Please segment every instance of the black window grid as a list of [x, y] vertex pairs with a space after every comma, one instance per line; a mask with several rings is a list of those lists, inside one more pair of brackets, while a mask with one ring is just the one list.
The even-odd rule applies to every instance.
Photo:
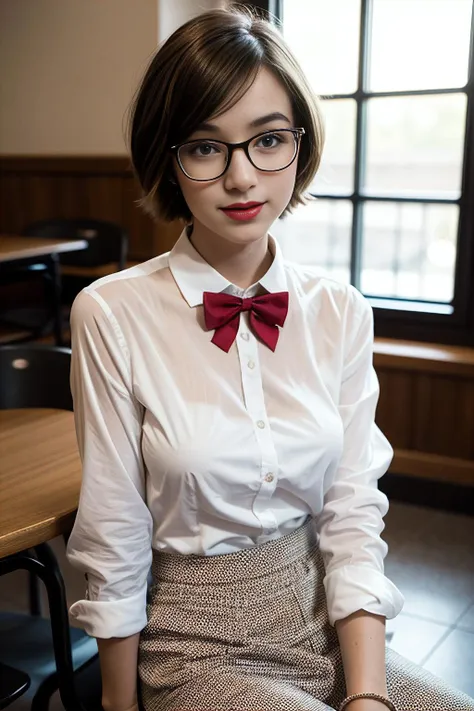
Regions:
[[[373, 0], [361, 0], [357, 88], [353, 93], [335, 94], [320, 97], [324, 100], [332, 101], [351, 99], [356, 103], [356, 134], [353, 191], [347, 194], [334, 194], [317, 191], [312, 194], [319, 199], [351, 201], [352, 206], [350, 282], [359, 289], [362, 263], [362, 212], [365, 203], [374, 202], [456, 205], [459, 209], [456, 262], [454, 276], [454, 297], [450, 303], [395, 297], [386, 297], [365, 293], [374, 307], [376, 332], [379, 336], [469, 345], [474, 345], [474, 6], [471, 17], [471, 26], [468, 80], [464, 87], [431, 89], [382, 91], [371, 91], [367, 89], [368, 83], [370, 38]], [[405, 196], [393, 194], [375, 195], [363, 189], [362, 182], [366, 149], [365, 140], [367, 133], [367, 107], [370, 100], [375, 98], [463, 94], [467, 97], [466, 127], [464, 143], [460, 197]], [[266, 12], [280, 23], [284, 23], [283, 0], [256, 0], [247, 4]], [[302, 21], [310, 22], [311, 18], [302, 16]]]

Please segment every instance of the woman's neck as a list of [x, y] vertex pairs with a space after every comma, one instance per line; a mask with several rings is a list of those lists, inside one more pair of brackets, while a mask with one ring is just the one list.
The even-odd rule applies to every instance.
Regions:
[[241, 244], [230, 242], [215, 234], [203, 229], [197, 224], [193, 228], [189, 238], [194, 247], [203, 258], [208, 263], [225, 278], [233, 284], [243, 289], [247, 288], [261, 279], [268, 270], [274, 259], [268, 245], [268, 234], [264, 235], [260, 240], [246, 244]]

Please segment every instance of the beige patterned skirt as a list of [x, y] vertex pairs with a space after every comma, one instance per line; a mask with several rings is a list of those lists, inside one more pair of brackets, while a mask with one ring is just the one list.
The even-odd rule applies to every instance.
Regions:
[[[311, 518], [302, 528], [282, 538], [251, 549], [225, 555], [205, 557], [154, 553], [153, 580], [147, 609], [148, 623], [141, 635], [139, 661], [142, 703], [146, 711], [330, 711], [338, 707], [345, 695], [344, 675], [337, 635], [329, 623], [323, 582], [324, 568]], [[386, 663], [389, 695], [400, 711], [474, 711], [474, 700], [387, 648]]]

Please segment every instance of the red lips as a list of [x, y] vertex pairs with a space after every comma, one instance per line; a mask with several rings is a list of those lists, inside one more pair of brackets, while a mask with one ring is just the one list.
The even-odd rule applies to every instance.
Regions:
[[250, 209], [250, 208], [259, 206], [264, 203], [252, 201], [251, 202], [243, 203], [235, 203], [222, 208], [220, 208], [224, 210], [237, 209]]
[[264, 206], [264, 203], [260, 203], [252, 201], [247, 203], [236, 203], [224, 208], [220, 208], [221, 210], [227, 217], [236, 222], [246, 222], [255, 219], [260, 213]]

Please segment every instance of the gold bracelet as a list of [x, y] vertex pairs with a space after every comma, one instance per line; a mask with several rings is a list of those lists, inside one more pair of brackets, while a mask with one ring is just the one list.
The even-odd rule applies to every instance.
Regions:
[[349, 696], [345, 698], [339, 708], [339, 711], [344, 711], [351, 701], [361, 698], [372, 699], [377, 700], [384, 704], [391, 711], [397, 711], [395, 705], [386, 697], [382, 695], [375, 693], [369, 693], [364, 693], [354, 694]]

